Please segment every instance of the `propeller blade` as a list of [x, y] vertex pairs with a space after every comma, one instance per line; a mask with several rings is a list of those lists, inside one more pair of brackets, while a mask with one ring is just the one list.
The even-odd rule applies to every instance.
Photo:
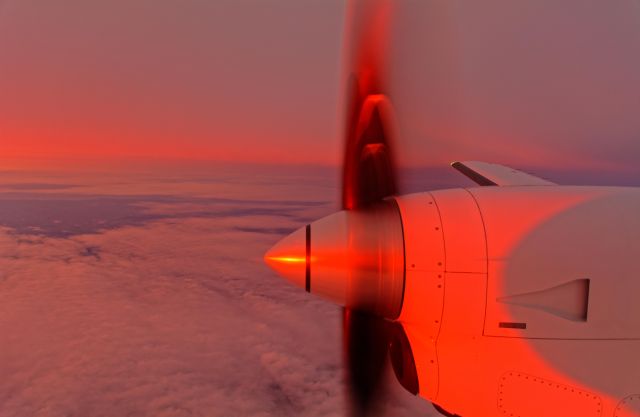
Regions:
[[[393, 112], [389, 101], [386, 96], [385, 67], [387, 60], [389, 40], [388, 31], [392, 2], [388, 0], [372, 0], [362, 1], [352, 0], [349, 5], [349, 33], [347, 49], [347, 78], [345, 141], [342, 192], [344, 210], [364, 208], [398, 192], [396, 171], [393, 154]], [[370, 415], [374, 412], [376, 400], [384, 390], [383, 379], [387, 361], [390, 338], [387, 321], [370, 313], [344, 308], [343, 321], [343, 339], [348, 383], [353, 415], [359, 417]]]
[[344, 341], [345, 357], [348, 370], [352, 415], [359, 417], [370, 415], [375, 409], [376, 401], [382, 388], [382, 378], [386, 368], [388, 349], [388, 334], [385, 320], [372, 314], [348, 309], [344, 309]]
[[[389, 122], [390, 105], [383, 95], [372, 95], [363, 100], [356, 127], [352, 129], [354, 133], [347, 138], [343, 176], [343, 205], [345, 209], [362, 209], [398, 192], [391, 145]], [[378, 392], [382, 390], [382, 379], [386, 365], [389, 341], [385, 320], [372, 314], [345, 308], [343, 325], [346, 365], [353, 415], [357, 417], [369, 415], [373, 412]]]

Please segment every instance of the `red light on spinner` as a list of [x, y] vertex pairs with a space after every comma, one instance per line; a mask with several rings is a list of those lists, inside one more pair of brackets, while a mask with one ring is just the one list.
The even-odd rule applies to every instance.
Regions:
[[310, 267], [310, 256], [307, 250], [309, 243], [309, 224], [291, 234], [280, 241], [265, 254], [265, 262], [275, 271], [284, 278], [296, 285], [305, 288], [306, 286], [307, 271]]
[[279, 242], [265, 255], [266, 263], [282, 276], [297, 286], [342, 306], [371, 312], [384, 317], [395, 318], [399, 315], [402, 305], [405, 273], [403, 232], [399, 210], [394, 199], [390, 199], [364, 209], [340, 211], [303, 227]]

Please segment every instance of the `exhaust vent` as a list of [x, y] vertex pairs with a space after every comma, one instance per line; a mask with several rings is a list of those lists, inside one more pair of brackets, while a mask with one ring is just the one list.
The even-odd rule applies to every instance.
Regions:
[[588, 317], [589, 293], [590, 283], [590, 279], [578, 279], [558, 286], [539, 291], [498, 298], [497, 301], [501, 303], [513, 305], [539, 310], [567, 320], [578, 322], [586, 322]]

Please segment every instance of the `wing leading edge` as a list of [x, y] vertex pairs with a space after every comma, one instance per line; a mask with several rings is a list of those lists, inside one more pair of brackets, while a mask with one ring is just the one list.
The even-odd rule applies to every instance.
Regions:
[[462, 162], [455, 162], [450, 165], [473, 181], [482, 186], [541, 186], [558, 185], [552, 182], [512, 168], [501, 165], [477, 161], [466, 161]]

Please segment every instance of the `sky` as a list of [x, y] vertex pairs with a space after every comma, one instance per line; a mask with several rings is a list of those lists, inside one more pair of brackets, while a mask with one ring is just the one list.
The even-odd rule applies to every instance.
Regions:
[[334, 163], [337, 155], [337, 107], [340, 47], [343, 30], [343, 2], [338, 0], [274, 1], [236, 0], [198, 1], [147, 0], [131, 1], [36, 0], [28, 1], [1, 0], [0, 5], [0, 142], [3, 157], [141, 157], [273, 162], [294, 162], [293, 154], [302, 163]]
[[512, 165], [575, 182], [574, 177], [597, 183], [636, 183], [640, 175], [637, 160], [640, 155], [640, 119], [635, 115], [640, 102], [640, 10], [636, 0], [606, 2], [577, 0], [514, 2], [504, 0], [441, 2], [437, 1], [339, 0], [185, 0], [91, 1], [1, 0], [0, 5], [0, 134], [1, 158], [19, 161], [30, 159], [43, 166], [50, 159], [72, 158], [78, 161], [111, 158], [210, 160], [268, 163], [341, 165], [347, 78], [352, 60], [358, 54], [358, 26], [379, 6], [386, 7], [385, 24], [370, 31], [386, 43], [379, 52], [397, 122], [396, 154], [402, 166], [444, 166], [454, 160], [476, 159]]
[[[619, 0], [604, 3], [596, 0], [553, 0], [525, 1], [491, 0], [480, 2], [469, 0], [442, 2], [436, 0], [391, 2], [376, 0], [358, 2], [353, 15], [362, 19], [372, 4], [386, 5], [382, 24], [373, 19], [363, 38], [380, 38], [375, 45], [377, 64], [395, 112], [397, 132], [396, 148], [401, 164], [442, 165], [455, 160], [480, 160], [545, 171], [581, 172], [589, 181], [598, 181], [598, 174], [614, 177], [621, 182], [640, 177], [637, 161], [640, 156], [640, 121], [635, 110], [640, 104], [640, 4], [634, 0]], [[564, 176], [554, 177], [562, 183]]]

